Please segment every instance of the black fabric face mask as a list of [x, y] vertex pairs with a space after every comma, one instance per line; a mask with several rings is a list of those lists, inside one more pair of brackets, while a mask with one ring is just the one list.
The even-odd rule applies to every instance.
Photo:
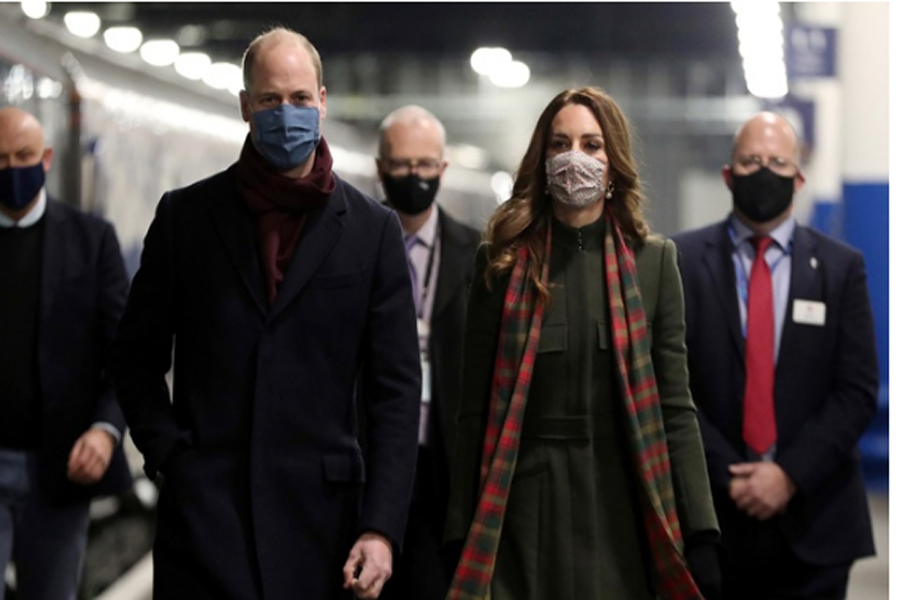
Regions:
[[34, 165], [23, 167], [8, 167], [0, 170], [0, 204], [14, 211], [22, 210], [35, 198], [45, 183], [45, 174], [42, 161]]
[[416, 173], [401, 177], [394, 177], [387, 175], [383, 175], [382, 182], [388, 203], [401, 212], [411, 215], [421, 214], [433, 204], [439, 185], [439, 178], [422, 179]]
[[749, 175], [736, 175], [732, 170], [732, 193], [735, 206], [752, 221], [759, 223], [770, 221], [784, 212], [792, 202], [794, 191], [794, 177], [788, 177], [777, 175], [766, 167], [762, 167], [757, 171]]

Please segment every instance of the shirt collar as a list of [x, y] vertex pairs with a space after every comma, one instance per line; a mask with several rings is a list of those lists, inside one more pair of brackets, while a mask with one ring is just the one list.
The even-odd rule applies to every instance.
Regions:
[[[795, 217], [791, 216], [776, 227], [769, 235], [779, 246], [783, 251], [787, 251], [790, 246], [796, 226], [796, 222]], [[745, 242], [755, 235], [752, 230], [732, 213], [730, 220], [730, 226], [733, 233], [734, 242], [736, 247]]]
[[438, 207], [432, 204], [433, 208], [428, 218], [418, 231], [412, 234], [418, 238], [419, 243], [428, 248], [432, 246], [435, 240], [438, 218]]
[[41, 188], [37, 202], [31, 210], [23, 217], [17, 221], [14, 220], [4, 213], [0, 211], [0, 227], [7, 228], [25, 228], [33, 225], [39, 221], [46, 211], [47, 199], [45, 189]]

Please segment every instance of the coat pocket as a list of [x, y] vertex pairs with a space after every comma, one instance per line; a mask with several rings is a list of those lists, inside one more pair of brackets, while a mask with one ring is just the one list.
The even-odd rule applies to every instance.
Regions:
[[363, 459], [361, 455], [354, 453], [341, 453], [339, 454], [328, 454], [323, 456], [323, 472], [325, 480], [334, 483], [340, 483], [361, 484], [365, 482], [365, 467]]
[[607, 351], [611, 349], [611, 333], [608, 324], [602, 320], [597, 320], [598, 346], [600, 350]]
[[544, 325], [541, 331], [540, 338], [538, 342], [538, 353], [553, 352], [564, 352], [567, 348], [567, 336], [568, 328], [566, 324], [559, 324], [557, 325]]

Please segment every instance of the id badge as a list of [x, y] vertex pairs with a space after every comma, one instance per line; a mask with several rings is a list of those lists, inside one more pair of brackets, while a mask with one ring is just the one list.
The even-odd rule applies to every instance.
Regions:
[[421, 375], [422, 379], [421, 398], [423, 404], [429, 404], [431, 400], [431, 381], [430, 362], [426, 352], [420, 352]]
[[826, 306], [824, 302], [818, 301], [795, 299], [793, 305], [793, 313], [792, 315], [794, 323], [818, 326], [824, 326], [826, 322]]

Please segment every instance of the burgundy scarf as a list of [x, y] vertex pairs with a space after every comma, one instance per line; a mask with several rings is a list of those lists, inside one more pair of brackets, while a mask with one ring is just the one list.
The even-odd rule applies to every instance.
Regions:
[[288, 177], [277, 171], [261, 156], [248, 135], [245, 141], [236, 169], [238, 190], [256, 219], [257, 233], [261, 262], [265, 278], [269, 305], [273, 303], [298, 241], [309, 210], [323, 206], [336, 186], [332, 171], [332, 157], [324, 137], [319, 142], [312, 170], [305, 177], [299, 178]]

